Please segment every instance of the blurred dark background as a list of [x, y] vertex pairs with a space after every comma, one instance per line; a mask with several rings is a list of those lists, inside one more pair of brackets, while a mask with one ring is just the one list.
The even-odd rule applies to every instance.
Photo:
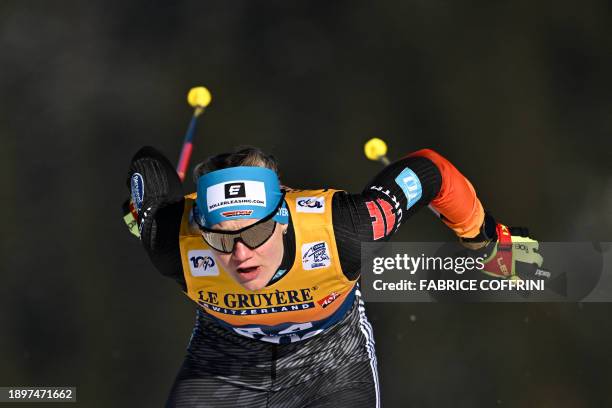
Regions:
[[[184, 98], [190, 86], [207, 85], [214, 99], [198, 126], [193, 162], [243, 143], [259, 146], [280, 158], [284, 183], [296, 187], [335, 187], [357, 192], [381, 167], [363, 157], [363, 142], [374, 135], [387, 140], [391, 159], [427, 146], [447, 156], [474, 184], [484, 205], [506, 224], [527, 225], [538, 239], [553, 241], [612, 241], [612, 91], [612, 8], [609, 1], [484, 2], [414, 1], [128, 1], [5, 1], [0, 4], [0, 175], [2, 216], [0, 310], [0, 385], [77, 385], [79, 404], [86, 407], [161, 406], [182, 360], [194, 319], [194, 308], [174, 283], [158, 275], [121, 221], [120, 205], [126, 196], [125, 175], [131, 155], [144, 144], [154, 145], [176, 161], [191, 111]], [[585, 407], [612, 406], [611, 304], [370, 304], [368, 310], [375, 329], [384, 406], [392, 407]], [[426, 210], [406, 222], [397, 240], [429, 241], [453, 239], [448, 230]]]

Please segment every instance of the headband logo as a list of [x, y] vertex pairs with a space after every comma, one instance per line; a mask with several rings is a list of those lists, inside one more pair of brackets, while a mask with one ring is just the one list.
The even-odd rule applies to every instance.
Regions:
[[236, 210], [232, 211], [229, 211], [221, 212], [221, 215], [228, 218], [233, 217], [245, 217], [250, 216], [253, 212], [253, 210]]
[[225, 190], [225, 198], [228, 199], [233, 198], [246, 197], [246, 194], [245, 185], [242, 181], [237, 183], [229, 183], [225, 184], [224, 188]]

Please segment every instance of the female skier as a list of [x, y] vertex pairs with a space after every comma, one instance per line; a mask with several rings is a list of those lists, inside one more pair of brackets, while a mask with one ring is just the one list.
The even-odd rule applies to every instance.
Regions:
[[133, 158], [129, 169], [128, 182], [143, 245], [152, 262], [161, 273], [176, 280], [182, 289], [197, 305], [196, 320], [185, 360], [176, 378], [167, 402], [167, 407], [380, 407], [379, 386], [372, 328], [366, 317], [358, 285], [361, 243], [388, 239], [415, 212], [428, 204], [466, 246], [474, 250], [487, 248], [489, 255], [484, 272], [501, 278], [515, 278], [515, 261], [527, 261], [524, 254], [517, 258], [512, 243], [512, 230], [498, 223], [485, 212], [470, 182], [447, 160], [432, 150], [420, 150], [388, 165], [357, 195], [334, 189], [297, 190], [281, 187], [276, 159], [255, 148], [246, 148], [212, 157], [197, 166], [194, 172], [198, 192], [185, 196], [178, 176], [170, 162], [154, 148], [144, 146]]

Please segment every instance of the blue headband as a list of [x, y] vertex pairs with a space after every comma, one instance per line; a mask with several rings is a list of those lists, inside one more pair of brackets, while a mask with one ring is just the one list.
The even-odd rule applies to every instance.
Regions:
[[276, 173], [272, 170], [261, 167], [243, 167], [232, 167], [211, 172], [199, 177], [197, 185], [197, 196], [196, 200], [197, 210], [194, 214], [201, 226], [209, 227], [223, 221], [239, 219], [263, 219], [274, 211], [278, 211], [273, 220], [283, 224], [288, 223], [288, 212], [284, 204], [279, 208], [280, 202], [283, 196]]

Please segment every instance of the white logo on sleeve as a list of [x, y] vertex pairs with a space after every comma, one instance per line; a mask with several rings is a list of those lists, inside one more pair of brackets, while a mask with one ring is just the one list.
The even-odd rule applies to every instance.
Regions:
[[266, 192], [264, 182], [249, 180], [235, 180], [213, 185], [207, 188], [206, 193], [206, 200], [209, 212], [229, 206], [239, 206], [241, 205], [266, 207]]
[[210, 250], [190, 250], [187, 255], [190, 269], [191, 275], [195, 277], [210, 276], [219, 276], [219, 271], [216, 262]]
[[407, 200], [407, 208], [409, 208], [417, 202], [421, 198], [422, 194], [422, 188], [421, 183], [417, 175], [409, 168], [405, 168], [395, 179], [395, 181], [401, 189], [402, 189]]
[[325, 197], [298, 197], [296, 201], [296, 212], [313, 213], [324, 213], [325, 209]]
[[303, 244], [301, 248], [303, 269], [310, 270], [328, 267], [331, 263], [328, 246], [326, 242], [318, 242]]

